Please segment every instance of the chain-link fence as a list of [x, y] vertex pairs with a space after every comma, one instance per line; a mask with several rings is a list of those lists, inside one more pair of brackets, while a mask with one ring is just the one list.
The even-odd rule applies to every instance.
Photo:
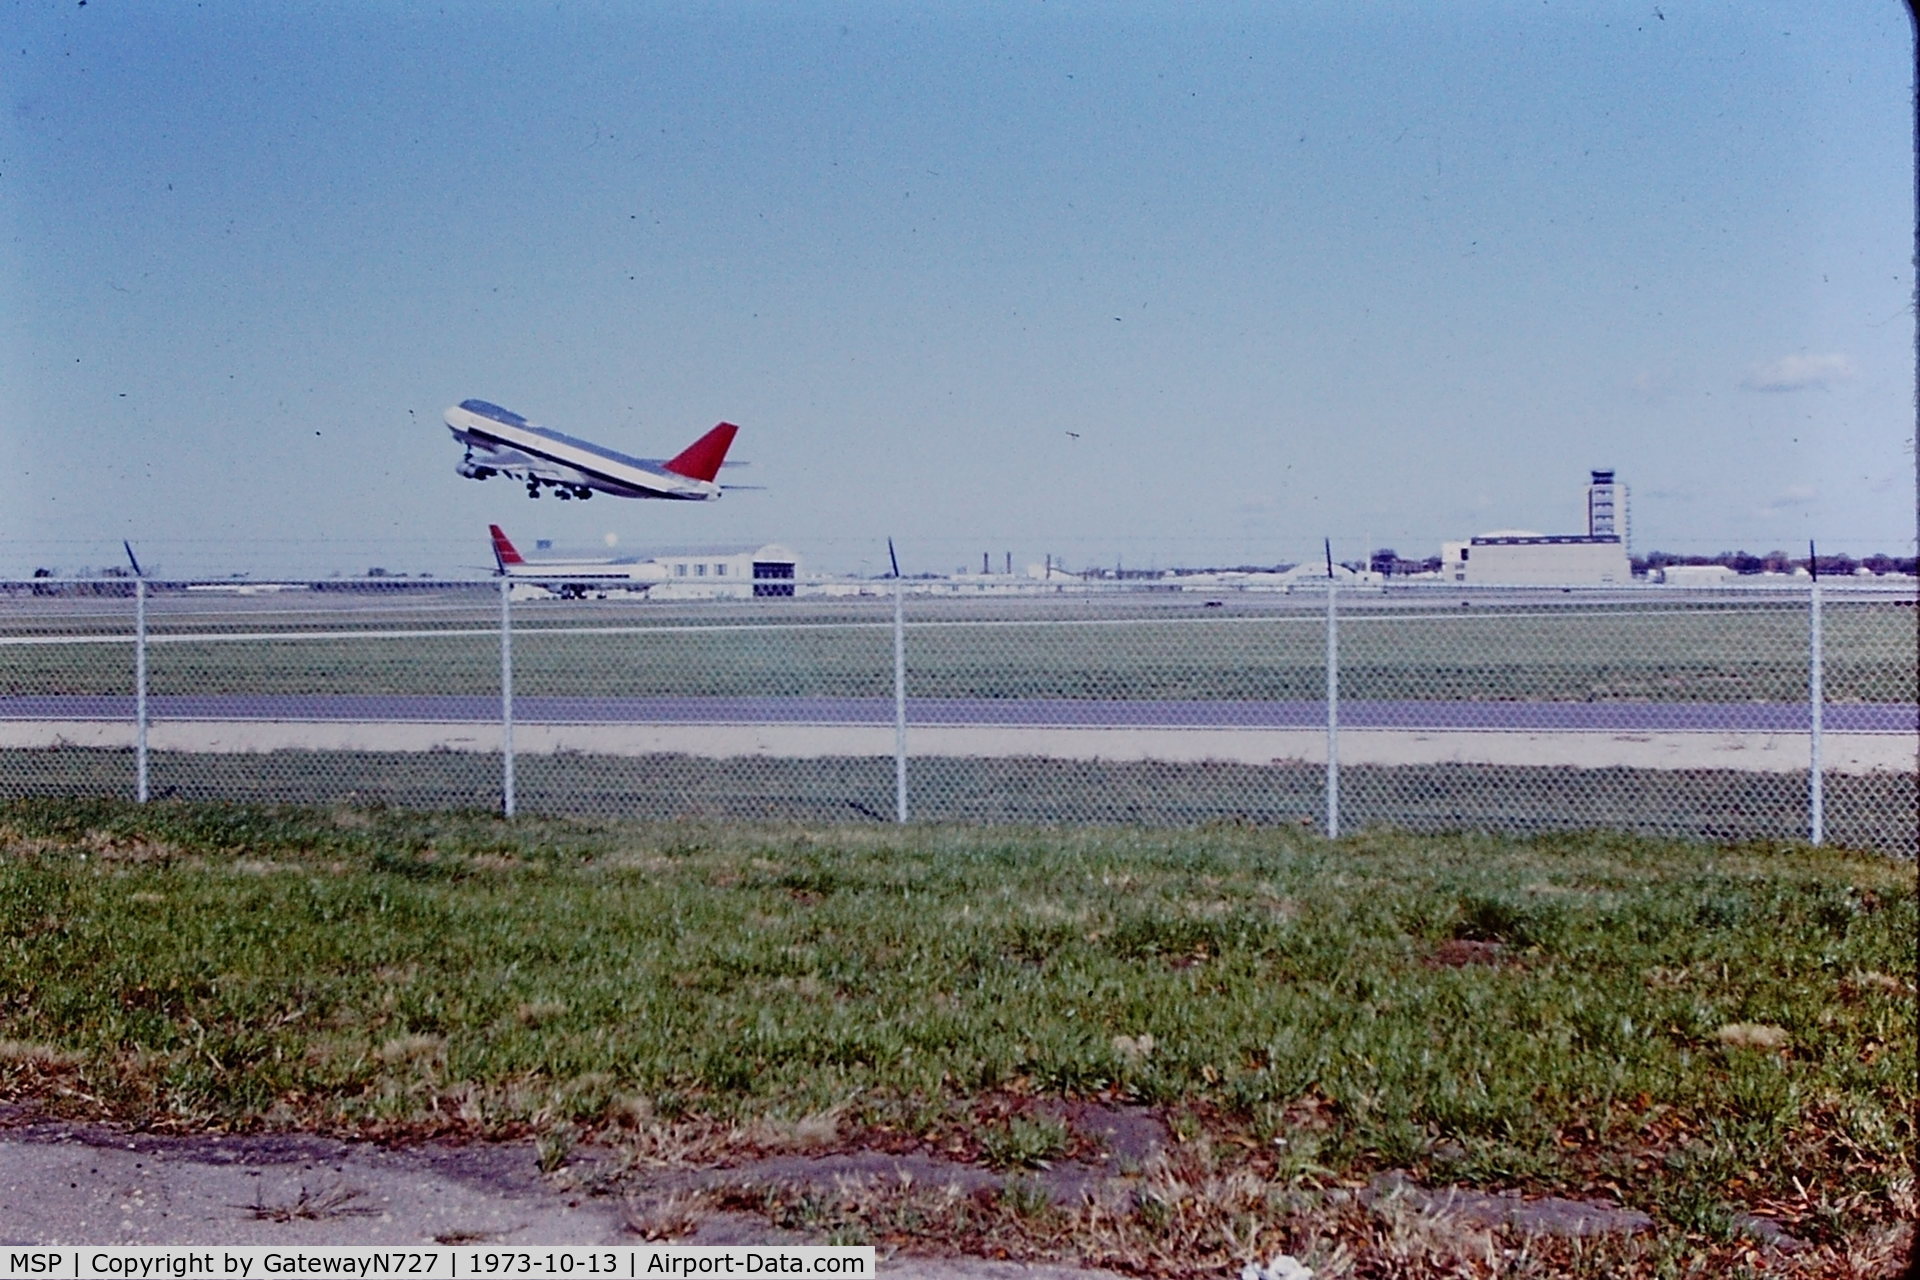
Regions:
[[921, 820], [1012, 823], [1297, 824], [1337, 832], [1377, 824], [1428, 830], [1600, 827], [1718, 839], [1807, 837], [1911, 855], [1916, 851], [1916, 616], [1914, 592], [1829, 584], [1733, 588], [1533, 589], [1303, 585], [1290, 591], [1187, 590], [1175, 579], [1141, 585], [806, 582], [792, 596], [677, 600], [611, 591], [569, 600], [527, 582], [351, 581], [288, 586], [116, 581], [0, 583], [0, 794], [101, 794], [657, 817], [744, 817], [808, 822]]

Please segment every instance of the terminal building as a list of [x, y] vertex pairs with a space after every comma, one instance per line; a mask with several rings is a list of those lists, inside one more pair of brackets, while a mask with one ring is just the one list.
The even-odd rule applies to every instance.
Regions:
[[1627, 540], [1627, 491], [1611, 471], [1594, 470], [1587, 491], [1587, 533], [1551, 535], [1527, 530], [1502, 530], [1443, 544], [1441, 577], [1446, 581], [1479, 585], [1585, 585], [1629, 583], [1633, 580]]
[[778, 544], [768, 544], [757, 548], [687, 549], [654, 556], [647, 564], [657, 567], [656, 584], [649, 593], [653, 598], [692, 599], [790, 597], [795, 594], [799, 558], [790, 550]]
[[[555, 560], [535, 559], [507, 567], [508, 576], [526, 580], [519, 599], [604, 597], [611, 594], [645, 592], [649, 598], [683, 600], [794, 597], [800, 574], [799, 556], [781, 544], [767, 544], [752, 548], [694, 548], [665, 551], [647, 558]], [[551, 551], [550, 542], [536, 542], [537, 551]]]

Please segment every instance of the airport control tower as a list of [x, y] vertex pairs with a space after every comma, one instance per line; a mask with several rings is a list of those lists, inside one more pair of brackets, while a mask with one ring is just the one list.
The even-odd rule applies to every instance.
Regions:
[[1618, 537], [1623, 547], [1627, 545], [1629, 532], [1626, 485], [1616, 483], [1613, 470], [1593, 470], [1587, 493], [1588, 519], [1588, 536], [1593, 537]]

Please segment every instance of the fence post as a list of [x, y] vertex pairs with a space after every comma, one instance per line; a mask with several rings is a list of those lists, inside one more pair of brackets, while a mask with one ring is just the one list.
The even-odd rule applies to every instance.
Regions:
[[895, 748], [895, 780], [896, 822], [903, 825], [908, 820], [907, 759], [903, 593], [902, 581], [896, 571], [893, 586], [894, 700]]
[[1325, 663], [1326, 685], [1326, 832], [1329, 839], [1338, 838], [1340, 824], [1338, 730], [1338, 621], [1335, 584], [1331, 576], [1326, 586], [1326, 644]]
[[499, 580], [500, 596], [501, 708], [503, 763], [502, 786], [502, 810], [505, 817], [514, 817], [516, 808], [515, 761], [513, 734], [513, 700], [510, 592], [512, 579], [503, 575]]
[[137, 803], [148, 803], [150, 795], [148, 736], [148, 666], [145, 579], [135, 577], [136, 620], [135, 659], [136, 777]]
[[1819, 581], [1816, 576], [1810, 585], [1809, 602], [1809, 667], [1810, 757], [1810, 803], [1809, 826], [1811, 842], [1816, 845], [1824, 843], [1824, 785], [1822, 759], [1824, 688], [1822, 614], [1822, 599]]

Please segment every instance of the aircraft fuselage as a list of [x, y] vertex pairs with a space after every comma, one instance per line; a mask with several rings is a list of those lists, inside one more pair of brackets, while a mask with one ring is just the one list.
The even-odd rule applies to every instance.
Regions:
[[672, 460], [638, 459], [530, 422], [522, 416], [485, 401], [469, 399], [447, 410], [444, 418], [451, 434], [467, 448], [456, 468], [461, 475], [480, 480], [499, 475], [525, 482], [534, 497], [542, 486], [554, 487], [562, 497], [587, 497], [596, 491], [622, 497], [708, 502], [722, 495], [722, 487], [713, 479], [737, 428], [722, 422]]

